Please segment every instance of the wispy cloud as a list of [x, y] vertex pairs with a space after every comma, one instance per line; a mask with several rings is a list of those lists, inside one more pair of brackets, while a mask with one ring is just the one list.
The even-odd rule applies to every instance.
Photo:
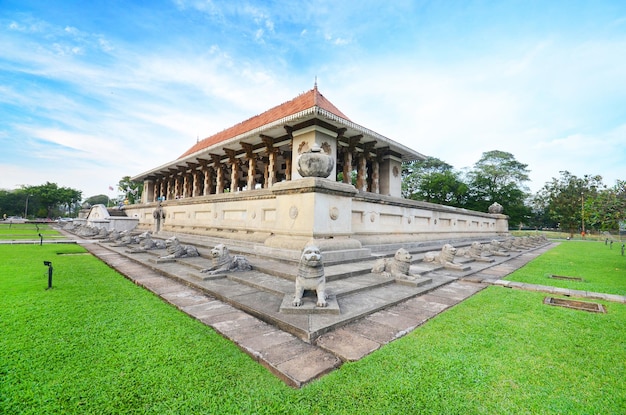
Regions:
[[476, 5], [456, 9], [443, 4], [408, 2], [336, 2], [321, 0], [310, 3], [248, 1], [243, 3], [196, 0], [177, 0], [148, 8], [133, 4], [132, 19], [125, 14], [89, 19], [96, 11], [83, 6], [75, 19], [71, 14], [49, 15], [44, 8], [33, 12], [9, 11], [0, 22], [0, 138], [4, 145], [0, 168], [12, 178], [0, 178], [0, 187], [13, 187], [13, 176], [33, 185], [51, 180], [85, 190], [86, 197], [99, 192], [126, 175], [133, 175], [173, 160], [194, 144], [197, 138], [206, 137], [289, 99], [310, 88], [316, 75], [321, 91], [354, 121], [426, 154], [438, 157], [460, 169], [474, 164], [484, 151], [499, 149], [513, 153], [519, 161], [530, 165], [533, 191], [564, 168], [576, 174], [602, 174], [610, 181], [625, 174], [626, 92], [626, 24], [626, 12], [604, 16], [595, 10], [568, 10], [573, 16], [562, 28], [550, 16], [567, 11], [550, 7], [534, 16], [502, 4], [500, 16]]

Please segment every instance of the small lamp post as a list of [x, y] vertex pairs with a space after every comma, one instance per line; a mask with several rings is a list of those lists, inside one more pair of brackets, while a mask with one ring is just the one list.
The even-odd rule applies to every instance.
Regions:
[[582, 229], [582, 237], [585, 238], [585, 231], [584, 212], [584, 194], [585, 193], [581, 192], [581, 211]]
[[25, 208], [24, 219], [27, 219], [28, 206], [29, 198], [30, 196], [34, 196], [32, 194], [28, 194], [26, 198], [25, 204]]

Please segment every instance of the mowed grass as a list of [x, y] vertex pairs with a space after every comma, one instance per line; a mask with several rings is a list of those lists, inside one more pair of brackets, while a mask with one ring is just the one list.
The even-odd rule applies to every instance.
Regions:
[[[507, 280], [587, 291], [621, 295], [626, 295], [626, 256], [621, 256], [621, 245], [614, 243], [612, 249], [603, 242], [579, 241], [564, 241], [557, 246], [530, 262], [524, 267], [507, 276]], [[582, 278], [581, 282], [550, 278], [551, 275]]]
[[[291, 389], [221, 336], [119, 275], [78, 246], [0, 246], [0, 290], [2, 297], [0, 316], [0, 413], [56, 413], [252, 414], [345, 414], [426, 413], [449, 414], [496, 413], [501, 414], [542, 413], [621, 414], [626, 413], [626, 305], [603, 302], [609, 313], [597, 314], [543, 305], [543, 294], [491, 287], [447, 311], [406, 336], [386, 346], [358, 362], [351, 363], [300, 390]], [[54, 265], [53, 290], [47, 290], [47, 269], [41, 261], [50, 260]]]
[[60, 233], [47, 224], [34, 224], [30, 223], [16, 224], [0, 223], [0, 240], [27, 240], [40, 241], [39, 233], [45, 238], [58, 238], [63, 236]]

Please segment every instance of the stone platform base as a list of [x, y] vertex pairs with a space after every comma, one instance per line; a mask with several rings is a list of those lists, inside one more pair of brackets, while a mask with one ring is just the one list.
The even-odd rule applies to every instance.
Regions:
[[327, 296], [327, 307], [317, 307], [316, 303], [317, 299], [316, 295], [306, 293], [302, 298], [302, 304], [298, 307], [291, 305], [294, 297], [293, 294], [285, 294], [280, 307], [280, 312], [286, 314], [307, 314], [305, 315], [313, 314], [318, 315], [331, 314], [340, 315], [340, 308], [336, 296], [332, 295]]

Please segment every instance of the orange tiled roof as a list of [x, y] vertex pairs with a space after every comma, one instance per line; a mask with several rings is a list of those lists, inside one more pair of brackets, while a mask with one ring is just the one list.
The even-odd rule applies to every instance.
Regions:
[[316, 106], [332, 113], [344, 119], [350, 120], [317, 90], [317, 85], [311, 90], [302, 94], [291, 100], [264, 112], [207, 138], [201, 140], [179, 157], [179, 159], [239, 135], [294, 114]]

